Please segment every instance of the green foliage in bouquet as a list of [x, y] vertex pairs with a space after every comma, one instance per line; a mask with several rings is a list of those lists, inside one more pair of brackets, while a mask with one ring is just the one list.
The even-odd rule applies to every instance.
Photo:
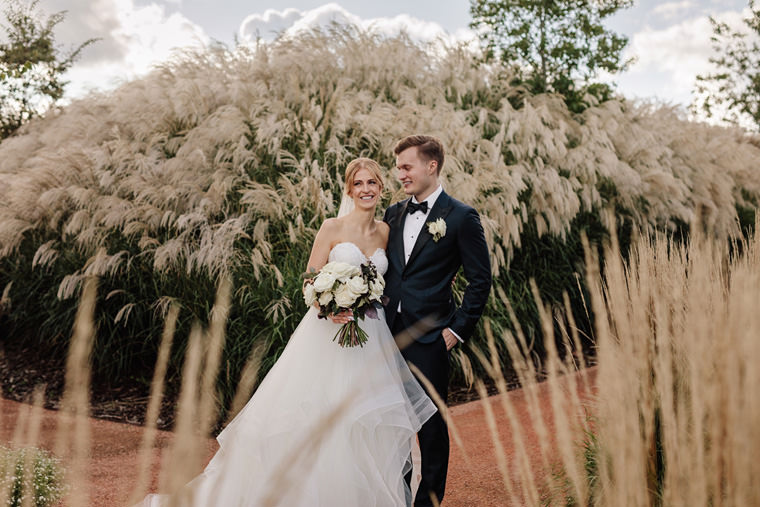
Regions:
[[[369, 156], [387, 168], [385, 206], [404, 197], [392, 169], [394, 142], [409, 133], [422, 132], [439, 136], [448, 150], [441, 176], [447, 192], [479, 210], [493, 262], [494, 294], [485, 312], [499, 328], [512, 326], [496, 289], [502, 289], [527, 332], [539, 326], [528, 283], [533, 277], [548, 304], [563, 305], [566, 292], [576, 322], [591, 334], [584, 294], [580, 233], [599, 243], [614, 229], [681, 231], [697, 218], [715, 237], [726, 239], [741, 235], [736, 209], [754, 213], [760, 188], [756, 166], [760, 151], [743, 132], [688, 122], [678, 110], [616, 100], [593, 103], [576, 114], [555, 94], [532, 95], [515, 83], [508, 67], [485, 65], [465, 47], [420, 46], [406, 36], [388, 37], [350, 27], [335, 27], [234, 49], [217, 47], [180, 56], [148, 75], [110, 92], [73, 102], [59, 114], [31, 122], [22, 133], [0, 142], [0, 278], [2, 339], [55, 358], [67, 348], [82, 280], [91, 275], [99, 276], [98, 331], [92, 358], [96, 380], [104, 385], [132, 377], [149, 383], [166, 311], [172, 303], [182, 308], [169, 373], [176, 380], [192, 322], [208, 318], [219, 280], [229, 277], [234, 286], [219, 388], [229, 397], [253, 345], [262, 342], [267, 351], [262, 373], [276, 360], [307, 308], [302, 301], [302, 277], [318, 225], [336, 213], [345, 165], [356, 156]], [[472, 378], [472, 347], [479, 347], [483, 334], [477, 334], [467, 346], [455, 348], [453, 380], [461, 384]], [[617, 226], [608, 219], [608, 209], [617, 217]]]

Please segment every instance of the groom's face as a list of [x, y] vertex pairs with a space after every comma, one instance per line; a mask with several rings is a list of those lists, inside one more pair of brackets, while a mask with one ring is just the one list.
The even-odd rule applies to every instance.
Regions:
[[396, 164], [398, 172], [398, 178], [406, 195], [423, 196], [434, 190], [438, 183], [436, 161], [432, 160], [427, 160], [419, 155], [417, 146], [408, 148], [397, 155], [396, 160]]

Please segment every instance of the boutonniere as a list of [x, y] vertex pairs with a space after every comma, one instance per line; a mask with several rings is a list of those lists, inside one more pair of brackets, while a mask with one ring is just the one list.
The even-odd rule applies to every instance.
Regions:
[[432, 236], [434, 241], [437, 242], [446, 235], [446, 223], [442, 218], [438, 218], [438, 219], [432, 222], [427, 222], [428, 231]]

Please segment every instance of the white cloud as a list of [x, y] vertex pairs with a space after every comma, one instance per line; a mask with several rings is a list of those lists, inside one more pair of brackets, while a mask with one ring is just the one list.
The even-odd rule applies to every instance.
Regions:
[[[79, 60], [65, 76], [70, 82], [66, 95], [71, 98], [81, 96], [91, 90], [111, 89], [121, 83], [147, 73], [155, 64], [168, 59], [176, 48], [201, 47], [208, 44], [210, 39], [203, 29], [178, 12], [167, 13], [166, 6], [170, 4], [181, 4], [182, 0], [157, 0], [146, 5], [136, 5], [137, 0], [43, 0], [42, 6], [49, 12], [67, 11], [66, 19], [56, 30], [57, 41], [68, 47], [74, 47], [89, 38], [100, 38], [98, 42], [85, 49]], [[364, 19], [351, 13], [336, 3], [329, 3], [313, 9], [303, 11], [291, 8], [278, 11], [271, 9], [247, 16], [240, 26], [239, 33], [241, 41], [253, 42], [258, 37], [271, 41], [281, 32], [293, 34], [316, 27], [326, 27], [332, 23], [351, 24], [390, 36], [406, 31], [414, 40], [422, 42], [439, 40], [449, 43], [469, 41], [476, 47], [476, 37], [470, 29], [463, 28], [450, 35], [438, 23], [421, 20], [406, 14], [394, 16]]]
[[653, 14], [664, 17], [666, 19], [672, 19], [682, 14], [682, 12], [692, 9], [696, 5], [691, 0], [683, 0], [679, 2], [667, 2], [656, 6], [652, 11]]
[[280, 33], [292, 34], [318, 27], [326, 27], [333, 23], [355, 25], [364, 29], [372, 29], [381, 34], [393, 36], [405, 31], [416, 41], [425, 42], [440, 40], [450, 42], [471, 41], [475, 39], [475, 33], [465, 27], [450, 35], [439, 23], [421, 20], [406, 14], [389, 17], [363, 19], [351, 13], [336, 3], [329, 3], [304, 12], [291, 8], [280, 11], [270, 9], [261, 14], [250, 14], [240, 26], [239, 33], [241, 40], [250, 42], [257, 39], [272, 40]]
[[290, 27], [297, 21], [303, 17], [303, 13], [295, 8], [289, 8], [282, 11], [277, 11], [273, 9], [268, 9], [262, 14], [253, 14], [246, 17], [239, 28], [240, 35], [243, 40], [252, 41], [258, 38], [269, 40], [273, 38], [282, 31]]
[[[203, 29], [178, 13], [167, 14], [163, 4], [153, 3], [137, 7], [134, 0], [48, 0], [41, 6], [49, 13], [67, 10], [65, 19], [56, 29], [56, 40], [65, 47], [73, 47], [90, 38], [100, 39], [82, 52], [81, 57], [65, 76], [70, 82], [67, 92], [68, 97], [80, 96], [93, 89], [107, 89], [146, 73], [156, 64], [169, 58], [176, 48], [189, 47], [202, 47], [210, 41]], [[177, 3], [182, 0], [166, 0]]]
[[[638, 59], [628, 72], [629, 78], [649, 74], [657, 73], [667, 77], [666, 88], [660, 95], [676, 99], [677, 102], [688, 103], [698, 74], [708, 73], [713, 69], [708, 59], [713, 53], [710, 37], [712, 33], [712, 28], [707, 15], [686, 20], [661, 30], [646, 29], [633, 35], [629, 46], [626, 52], [626, 56], [634, 56]], [[739, 28], [743, 26], [741, 12], [729, 11], [714, 15], [714, 18], [727, 23], [733, 27]]]

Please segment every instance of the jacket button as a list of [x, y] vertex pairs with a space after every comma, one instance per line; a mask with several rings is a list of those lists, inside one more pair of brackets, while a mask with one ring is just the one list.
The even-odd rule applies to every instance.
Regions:
[[405, 280], [403, 281], [407, 280], [407, 275], [402, 275], [402, 280]]

